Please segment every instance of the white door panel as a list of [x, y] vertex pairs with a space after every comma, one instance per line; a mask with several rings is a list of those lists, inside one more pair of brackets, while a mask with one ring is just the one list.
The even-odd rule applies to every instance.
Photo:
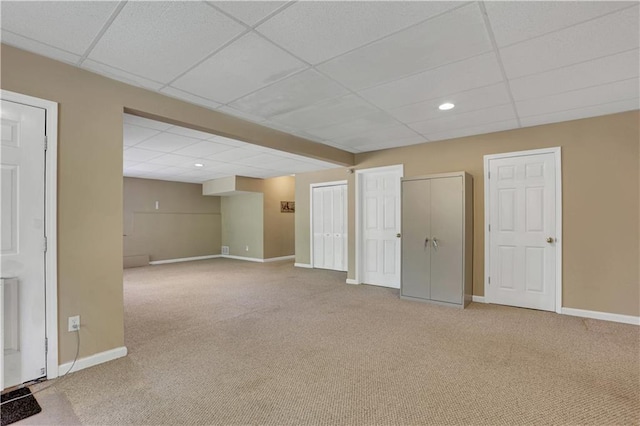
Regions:
[[3, 307], [2, 353], [4, 366], [2, 389], [11, 386], [46, 375], [45, 332], [45, 290], [44, 269], [45, 255], [44, 251], [45, 187], [45, 153], [44, 146], [45, 124], [45, 110], [2, 100], [2, 133], [0, 157], [1, 169], [0, 182], [2, 206], [0, 210], [1, 234], [0, 274], [3, 279]]
[[346, 201], [346, 184], [336, 185], [312, 188], [313, 228], [313, 267], [343, 271], [347, 270]]
[[361, 259], [363, 264], [361, 268], [362, 276], [360, 281], [364, 283], [395, 288], [400, 288], [400, 254], [401, 250], [400, 241], [397, 235], [400, 231], [400, 186], [402, 175], [401, 169], [363, 172], [361, 185], [362, 213], [362, 243], [363, 253]]
[[488, 233], [489, 243], [490, 282], [487, 288], [487, 294], [489, 302], [545, 310], [555, 310], [556, 284], [556, 197], [555, 190], [556, 186], [555, 153], [545, 153], [493, 159], [489, 160], [489, 222], [492, 230]]

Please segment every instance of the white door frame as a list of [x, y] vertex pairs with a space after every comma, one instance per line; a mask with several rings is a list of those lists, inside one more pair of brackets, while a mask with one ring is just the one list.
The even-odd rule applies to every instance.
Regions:
[[58, 358], [58, 340], [57, 277], [57, 157], [58, 135], [58, 104], [55, 102], [13, 92], [1, 89], [0, 98], [4, 100], [44, 109], [46, 114], [46, 121], [45, 134], [47, 138], [47, 147], [45, 163], [45, 177], [46, 181], [45, 188], [45, 235], [47, 239], [47, 250], [45, 254], [45, 282], [46, 336], [48, 345], [46, 358], [47, 374], [47, 379], [57, 378], [59, 373]]
[[363, 264], [362, 259], [362, 244], [361, 239], [363, 234], [362, 225], [364, 222], [362, 219], [362, 190], [363, 174], [388, 171], [399, 171], [402, 179], [404, 176], [404, 164], [394, 165], [356, 170], [355, 182], [356, 190], [355, 221], [355, 236], [356, 240], [355, 249], [355, 277], [354, 281], [348, 280], [348, 283], [357, 284], [362, 284], [361, 279], [362, 273], [361, 269]]
[[[310, 262], [311, 268], [315, 268], [314, 261], [314, 250], [313, 221], [313, 198], [314, 188], [323, 187], [343, 185], [347, 185], [347, 192], [348, 190], [348, 184], [347, 180], [342, 180], [340, 181], [335, 181], [318, 183], [314, 183], [310, 184], [310, 252]], [[349, 218], [348, 217], [348, 200], [346, 198], [344, 207], [347, 211], [345, 211], [345, 217]], [[347, 237], [347, 249], [348, 247], [348, 224], [349, 223], [345, 222], [345, 234]], [[345, 252], [347, 262], [346, 264], [348, 269], [348, 248]]]
[[555, 175], [556, 233], [556, 278], [555, 313], [562, 313], [562, 246], [563, 242], [562, 233], [562, 181], [561, 158], [561, 147], [547, 148], [523, 151], [484, 155], [484, 213], [485, 221], [484, 225], [485, 255], [484, 275], [485, 295], [485, 303], [492, 303], [491, 297], [487, 290], [490, 271], [490, 238], [491, 234], [488, 230], [490, 218], [489, 183], [489, 161], [496, 159], [522, 156], [546, 154], [554, 154], [556, 171]]

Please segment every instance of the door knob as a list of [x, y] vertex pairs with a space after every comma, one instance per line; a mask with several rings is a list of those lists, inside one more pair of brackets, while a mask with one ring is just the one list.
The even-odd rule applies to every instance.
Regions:
[[552, 243], [554, 242], [554, 238], [553, 237], [549, 237], [546, 239], [547, 243]]
[[401, 233], [397, 233], [396, 236], [397, 238], [401, 238]]
[[438, 243], [436, 238], [433, 238], [432, 243], [434, 248], [437, 249], [438, 247]]

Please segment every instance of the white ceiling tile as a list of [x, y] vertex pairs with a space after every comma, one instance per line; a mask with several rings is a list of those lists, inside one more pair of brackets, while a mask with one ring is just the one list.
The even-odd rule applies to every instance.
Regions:
[[517, 101], [516, 106], [519, 116], [522, 117], [545, 114], [577, 108], [582, 108], [607, 103], [637, 98], [640, 96], [639, 80], [636, 78], [631, 79], [572, 91], [546, 97], [532, 99], [524, 101]]
[[125, 170], [128, 168], [130, 168], [138, 164], [140, 164], [140, 162], [136, 161], [123, 160], [123, 169]]
[[632, 49], [638, 48], [640, 44], [639, 6], [636, 6], [555, 32], [501, 49], [501, 55], [506, 74], [511, 79], [533, 74]]
[[514, 129], [518, 128], [518, 124], [516, 120], [508, 120], [506, 121], [496, 122], [477, 126], [460, 129], [455, 129], [437, 133], [428, 134], [424, 135], [431, 141], [436, 141], [470, 136], [496, 132], [501, 131]]
[[522, 126], [532, 126], [572, 120], [617, 113], [627, 111], [640, 109], [640, 97], [634, 99], [630, 99], [597, 105], [593, 106], [562, 111], [552, 113], [526, 117], [521, 117], [521, 122]]
[[413, 123], [408, 125], [421, 134], [426, 135], [459, 129], [478, 126], [490, 123], [511, 120], [515, 120], [516, 116], [512, 104], [508, 104], [454, 115], [444, 115], [439, 118]]
[[230, 104], [234, 108], [260, 116], [267, 117], [291, 111], [316, 102], [346, 94], [347, 90], [331, 80], [323, 76], [314, 70], [306, 70], [244, 97]]
[[239, 164], [269, 169], [272, 169], [272, 163], [283, 160], [283, 157], [275, 155], [263, 153], [252, 157], [249, 157], [236, 160], [235, 162]]
[[233, 148], [232, 146], [223, 144], [216, 143], [213, 141], [202, 141], [178, 150], [174, 152], [175, 154], [193, 157], [202, 158], [210, 156]]
[[320, 128], [306, 130], [312, 135], [319, 138], [329, 140], [335, 140], [362, 133], [395, 125], [398, 122], [392, 117], [386, 113], [382, 112], [374, 112], [376, 113], [366, 115], [347, 122]]
[[153, 172], [166, 168], [166, 165], [159, 164], [145, 163], [140, 163], [136, 165], [128, 168], [127, 171], [130, 172], [139, 172], [144, 173], [149, 172]]
[[82, 56], [65, 51], [37, 41], [32, 40], [10, 32], [3, 29], [1, 32], [1, 39], [3, 44], [9, 45], [41, 55], [60, 61], [76, 65]]
[[365, 90], [359, 93], [367, 99], [384, 109], [393, 108], [464, 91], [497, 83], [502, 81], [502, 75], [494, 53], [488, 53], [465, 60], [433, 69], [399, 80]]
[[146, 150], [135, 147], [125, 148], [124, 150], [123, 157], [125, 161], [137, 162], [141, 162], [148, 161], [163, 154], [159, 152]]
[[163, 85], [163, 84], [156, 81], [153, 81], [109, 66], [92, 60], [86, 60], [82, 62], [82, 67], [88, 70], [112, 79], [134, 86], [138, 86], [156, 91], [160, 89]]
[[241, 148], [236, 148], [218, 153], [206, 157], [216, 161], [226, 162], [230, 162], [244, 159], [255, 156], [260, 154], [260, 152], [253, 151], [249, 149]]
[[342, 122], [348, 121], [358, 117], [376, 112], [377, 108], [353, 94], [341, 97], [327, 100], [293, 111], [272, 117], [273, 121], [299, 129], [305, 129], [323, 127]]
[[491, 51], [492, 47], [478, 3], [473, 3], [440, 16], [353, 51], [320, 65], [319, 69], [353, 90], [358, 90], [415, 73]]
[[164, 168], [153, 172], [149, 172], [149, 175], [154, 175], [163, 176], [169, 178], [173, 177], [171, 176], [176, 176], [181, 175], [191, 170], [191, 169], [187, 168], [177, 167], [166, 167]]
[[123, 141], [125, 146], [132, 146], [161, 132], [155, 130], [126, 123], [123, 124]]
[[522, 41], [554, 31], [630, 6], [633, 2], [595, 1], [542, 1], [520, 2], [498, 1], [487, 1], [485, 4], [495, 38], [498, 46], [504, 46]]
[[167, 166], [171, 166], [189, 168], [193, 166], [197, 161], [193, 158], [170, 153], [159, 156], [149, 160], [149, 163], [162, 165]]
[[172, 127], [173, 125], [162, 122], [141, 117], [129, 114], [123, 114], [123, 120], [125, 124], [130, 124], [136, 126], [143, 127], [160, 131], [164, 131]]
[[174, 87], [209, 98], [221, 103], [227, 103], [290, 75], [308, 66], [265, 39], [254, 33], [249, 33], [229, 45], [172, 83]]
[[398, 124], [382, 129], [366, 132], [357, 135], [335, 140], [341, 144], [347, 146], [359, 147], [361, 150], [364, 146], [375, 145], [383, 143], [389, 143], [395, 140], [402, 140], [409, 144], [419, 143], [424, 141], [424, 137], [403, 125]]
[[223, 106], [217, 109], [219, 111], [229, 115], [249, 121], [253, 122], [258, 123], [265, 121], [267, 117], [263, 117], [251, 114], [226, 106]]
[[257, 30], [296, 55], [313, 64], [318, 63], [412, 25], [457, 6], [456, 2], [298, 2], [257, 27]]
[[94, 2], [90, 1], [77, 1], [73, 2], [59, 1], [37, 1], [33, 2], [11, 1], [3, 1], [1, 22], [3, 29], [81, 56], [88, 48], [116, 9], [119, 2], [111, 1]]
[[[511, 102], [507, 89], [504, 83], [487, 86], [449, 95], [445, 95], [425, 101], [389, 110], [389, 114], [401, 121], [405, 123], [410, 123], [454, 115], [462, 113], [505, 104]], [[447, 111], [443, 111], [439, 110], [438, 106], [445, 102], [449, 102], [455, 105], [454, 109]]]
[[547, 96], [564, 92], [637, 77], [640, 75], [640, 49], [633, 50], [597, 59], [542, 73], [516, 79], [510, 81], [511, 90], [515, 100], [524, 100], [532, 98]]
[[252, 26], [286, 4], [288, 1], [211, 1], [211, 3], [243, 22], [250, 26]]
[[221, 104], [217, 102], [198, 96], [183, 91], [170, 86], [168, 86], [161, 89], [162, 93], [175, 98], [194, 104], [210, 109], [215, 109], [221, 106]]
[[212, 137], [217, 136], [211, 133], [204, 132], [192, 129], [179, 126], [173, 126], [166, 130], [167, 133], [184, 136], [196, 139], [205, 140], [211, 139]]
[[198, 142], [201, 140], [163, 132], [144, 141], [138, 144], [137, 147], [162, 152], [172, 152]]
[[94, 48], [89, 57], [95, 60], [150, 79], [167, 83], [189, 67], [244, 31], [244, 27], [208, 5], [198, 2], [128, 2]]

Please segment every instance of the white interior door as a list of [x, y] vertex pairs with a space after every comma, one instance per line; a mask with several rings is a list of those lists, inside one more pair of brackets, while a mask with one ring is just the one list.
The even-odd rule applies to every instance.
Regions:
[[312, 188], [313, 246], [313, 267], [317, 268], [347, 271], [347, 184], [316, 187]]
[[361, 233], [360, 256], [360, 281], [363, 283], [395, 288], [400, 288], [401, 263], [400, 265], [401, 243], [400, 237], [401, 223], [400, 205], [401, 201], [401, 180], [403, 172], [401, 167], [386, 168], [360, 171], [360, 204], [361, 208], [360, 225]]
[[0, 273], [2, 277], [3, 305], [2, 352], [3, 360], [2, 389], [45, 376], [46, 372], [45, 328], [45, 124], [45, 110], [8, 101], [1, 100], [1, 148], [0, 152], [1, 174], [1, 206], [0, 210], [1, 234], [1, 248]]
[[488, 302], [543, 310], [555, 311], [556, 306], [556, 261], [557, 239], [556, 208], [556, 177], [556, 152], [488, 159], [488, 181], [489, 231], [486, 236], [489, 240], [489, 274], [486, 291]]

